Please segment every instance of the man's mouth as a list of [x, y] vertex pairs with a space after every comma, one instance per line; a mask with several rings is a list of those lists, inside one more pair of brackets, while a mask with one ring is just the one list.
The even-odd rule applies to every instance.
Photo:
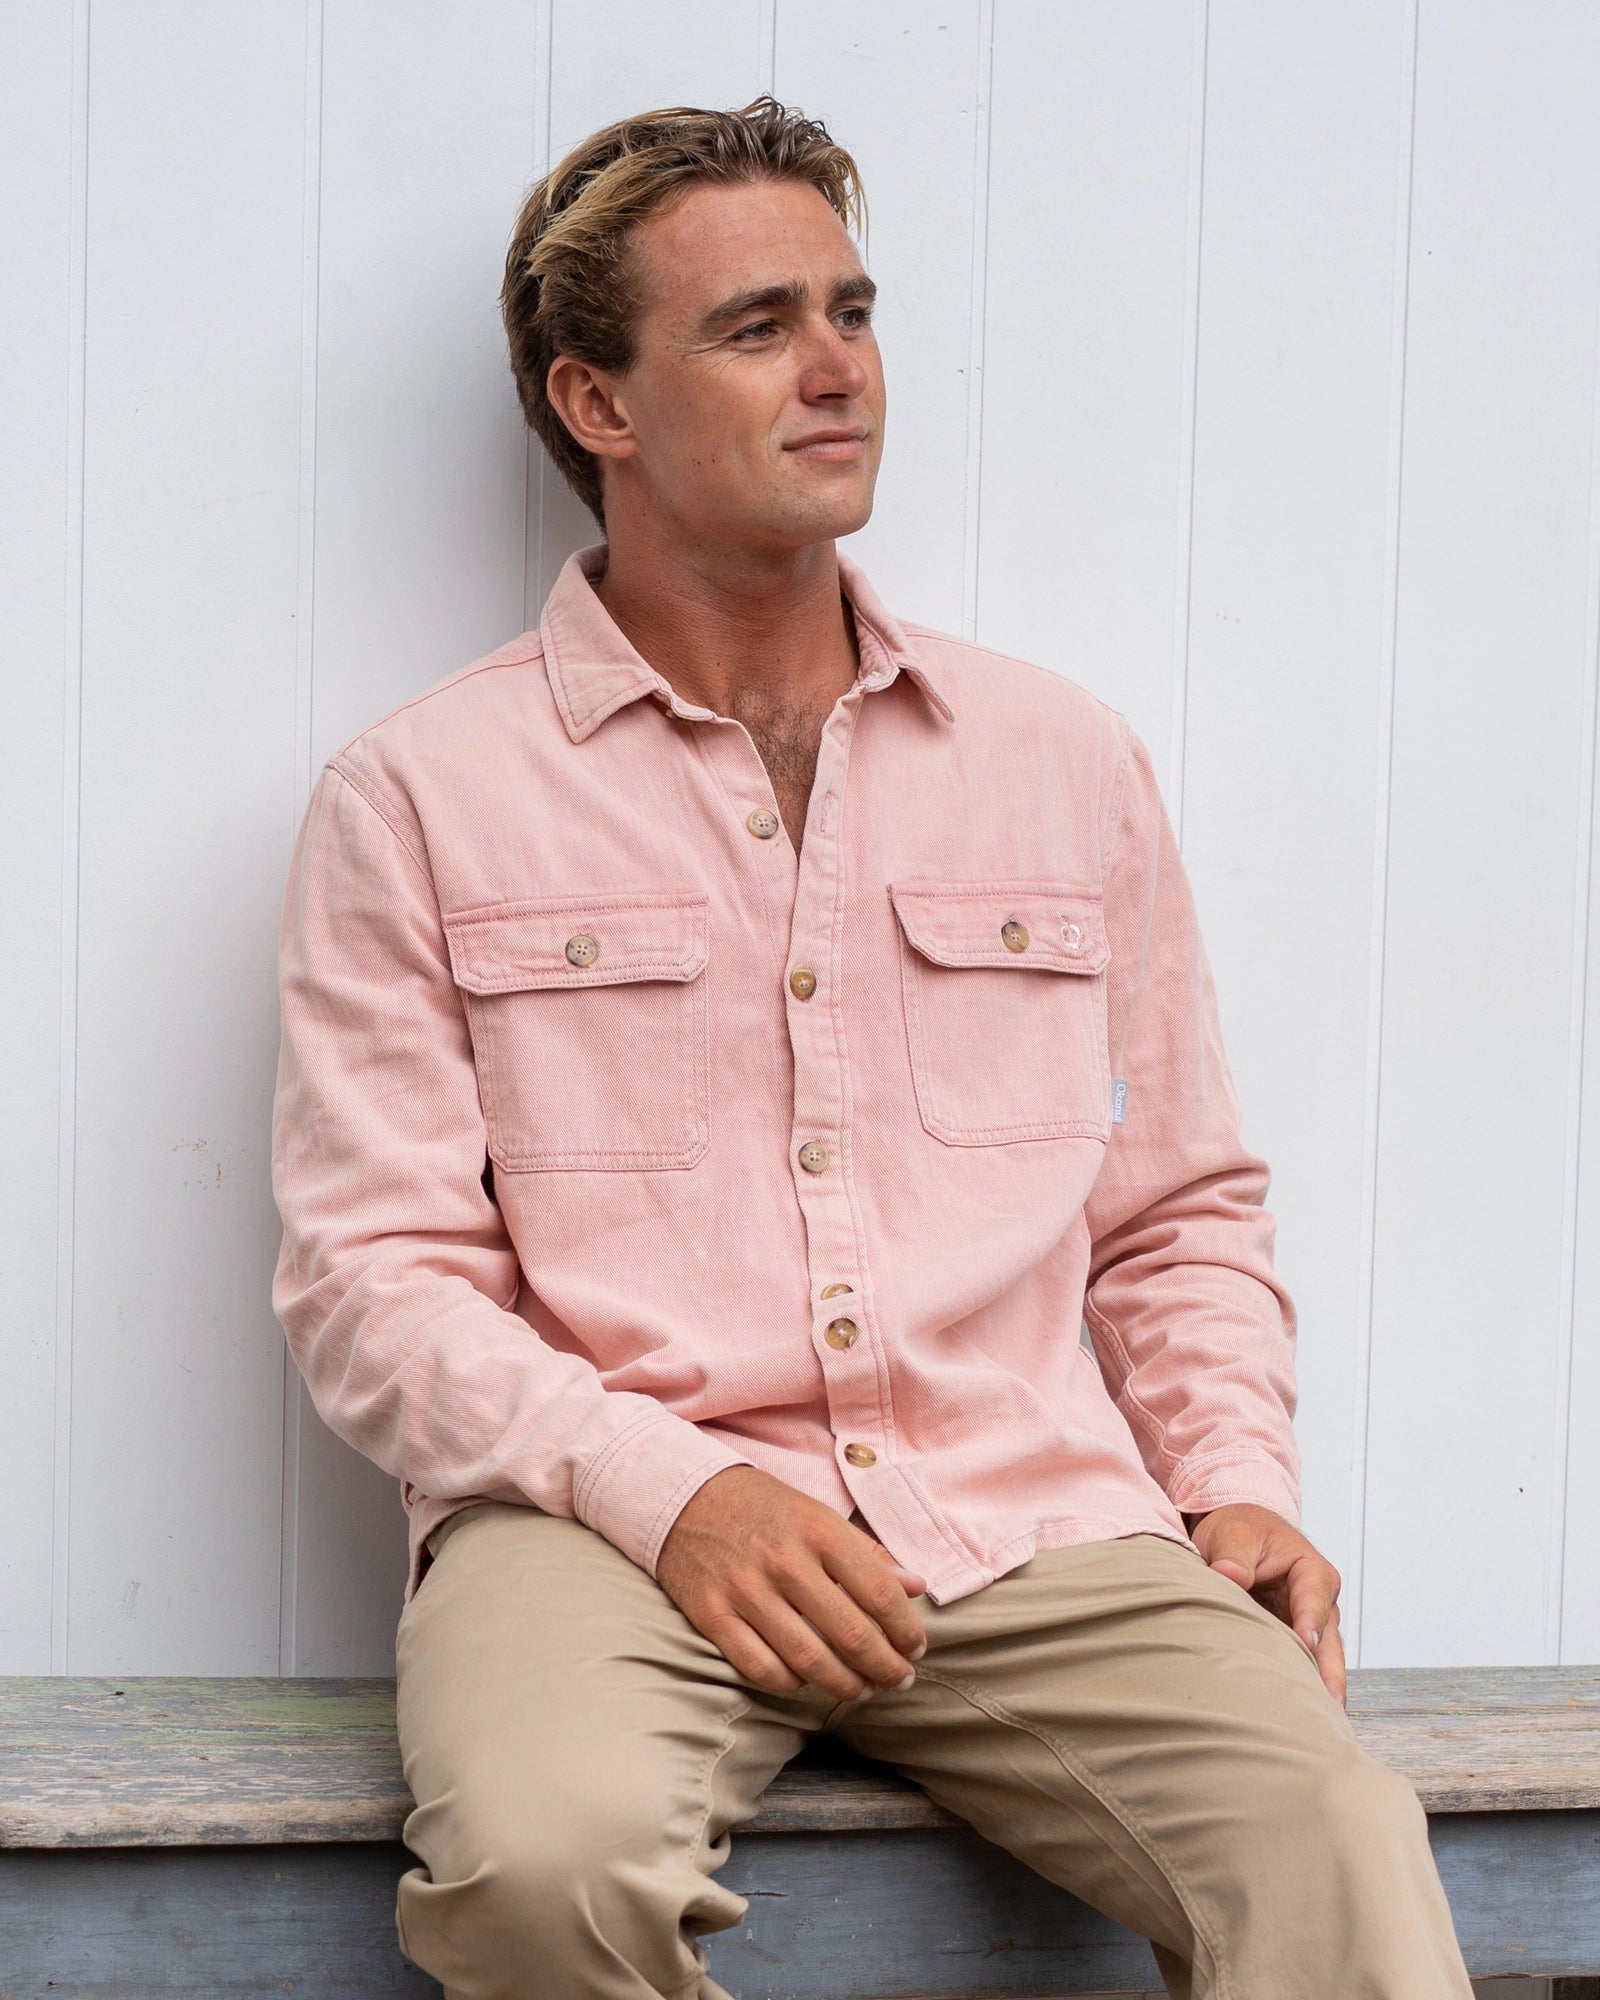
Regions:
[[809, 459], [849, 461], [860, 457], [864, 452], [866, 433], [861, 427], [837, 427], [814, 432], [783, 447], [786, 451]]

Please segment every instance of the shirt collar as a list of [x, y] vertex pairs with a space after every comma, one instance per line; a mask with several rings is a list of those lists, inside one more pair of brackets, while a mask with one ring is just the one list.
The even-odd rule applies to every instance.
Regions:
[[[651, 694], [676, 714], [691, 719], [709, 719], [714, 711], [688, 703], [629, 643], [591, 587], [607, 556], [603, 541], [580, 549], [567, 558], [547, 597], [539, 626], [550, 685], [571, 740], [582, 741], [615, 711], [643, 695]], [[854, 611], [861, 655], [860, 684], [871, 691], [888, 685], [903, 668], [947, 721], [954, 719], [951, 708], [898, 622], [887, 612], [858, 565], [841, 553], [837, 557], [841, 586]]]

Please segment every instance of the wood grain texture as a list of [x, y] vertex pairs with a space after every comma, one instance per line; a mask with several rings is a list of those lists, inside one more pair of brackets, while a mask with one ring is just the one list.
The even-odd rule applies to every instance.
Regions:
[[[395, 1883], [415, 1859], [396, 1842], [0, 1852], [0, 2000], [270, 2000], [289, 1989], [305, 2000], [437, 2000], [438, 1987], [399, 1954], [394, 1925]], [[741, 2000], [878, 2000], [883, 1996], [1057, 1996], [1151, 1989], [1149, 1946], [969, 1831], [923, 1831], [752, 1838], [742, 1830], [719, 1877], [749, 1904], [739, 1924], [705, 1939], [713, 1975]], [[1445, 1815], [1429, 1829], [1469, 1969], [1477, 1980], [1514, 1974], [1585, 1979], [1600, 1962], [1600, 1814], [1530, 1813]], [[1595, 2000], [1582, 1983], [1553, 2000]]]
[[[395, 1840], [410, 1808], [394, 1737], [394, 1683], [383, 1679], [16, 1679], [0, 1681], [0, 1845], [13, 1848]], [[1426, 1809], [1438, 1813], [1600, 1809], [1600, 1667], [1547, 1669], [1369, 1670], [1351, 1675], [1350, 1715], [1367, 1749], [1411, 1778]], [[827, 1742], [814, 1744], [770, 1786], [758, 1815], [742, 1830], [757, 1834], [950, 1828], [962, 1824], [892, 1772]]]
[[401, 1955], [395, 1928], [395, 1884], [413, 1858], [399, 1846], [363, 1844], [0, 1854], [0, 1934], [5, 1938], [0, 2000], [284, 2000], [443, 2000], [440, 1985]]

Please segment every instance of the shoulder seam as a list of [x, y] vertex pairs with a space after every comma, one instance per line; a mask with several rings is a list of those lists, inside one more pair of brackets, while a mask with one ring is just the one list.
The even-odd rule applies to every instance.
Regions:
[[457, 686], [483, 673], [529, 664], [543, 655], [542, 645], [536, 644], [524, 653], [468, 665], [448, 676], [444, 680], [391, 709], [358, 731], [340, 747], [335, 756], [341, 757], [365, 736], [413, 708], [448, 693]]
[[901, 629], [909, 635], [942, 643], [1023, 668], [1073, 689], [1111, 715], [1120, 713], [1093, 689], [1073, 676], [1050, 667], [1039, 661], [1012, 654], [977, 640], [901, 619]]
[[328, 769], [343, 780], [350, 788], [386, 826], [405, 853], [432, 887], [431, 875], [405, 835], [393, 814], [374, 787], [369, 787], [344, 760], [342, 750], [329, 760]]

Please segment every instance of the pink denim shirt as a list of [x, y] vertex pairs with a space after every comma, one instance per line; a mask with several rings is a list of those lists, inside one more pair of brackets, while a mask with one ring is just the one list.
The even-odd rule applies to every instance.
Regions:
[[320, 772], [294, 851], [281, 932], [282, 1039], [273, 1122], [273, 1185], [284, 1229], [272, 1300], [319, 1413], [335, 1432], [403, 1482], [415, 1592], [430, 1531], [460, 1506], [490, 1497], [582, 1519], [652, 1573], [668, 1529], [697, 1488], [725, 1466], [756, 1465], [870, 1528], [940, 1605], [972, 1592], [1047, 1547], [1147, 1532], [1189, 1544], [1182, 1516], [1244, 1500], [1298, 1521], [1294, 1307], [1274, 1272], [1267, 1164], [1245, 1147], [1191, 891], [1146, 748], [1121, 714], [1066, 677], [889, 615], [855, 563], [838, 565], [859, 638], [860, 674], [828, 714], [798, 857], [759, 753], [742, 723], [686, 702], [627, 642], [592, 590], [603, 543], [566, 562], [534, 631], [439, 682], [355, 737]]

